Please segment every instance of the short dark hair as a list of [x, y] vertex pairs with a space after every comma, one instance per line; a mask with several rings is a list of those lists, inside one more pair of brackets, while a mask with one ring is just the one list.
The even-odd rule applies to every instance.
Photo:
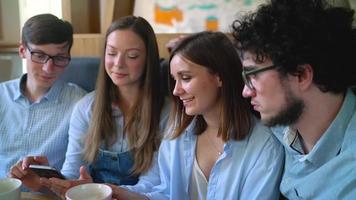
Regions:
[[356, 84], [356, 79], [354, 73], [355, 69], [356, 35], [356, 30], [352, 27], [354, 11], [352, 9], [337, 7], [333, 7], [324, 0], [271, 0], [271, 2], [260, 6], [256, 12], [245, 16], [241, 19], [235, 20], [232, 26], [237, 48], [243, 51], [249, 51], [257, 56], [256, 62], [261, 62], [267, 57], [271, 59], [281, 74], [297, 74], [301, 70], [300, 66], [304, 64], [310, 64], [313, 69], [314, 73], [313, 81], [321, 91], [326, 92], [340, 93], [345, 91], [349, 87]]
[[73, 43], [73, 30], [72, 26], [69, 22], [62, 20], [55, 16], [51, 14], [40, 14], [32, 17], [26, 21], [22, 29], [22, 42], [26, 47], [29, 43], [37, 45], [49, 44], [51, 43], [56, 44], [60, 44], [68, 41], [69, 52], [71, 48]]
[[[238, 55], [230, 39], [224, 33], [204, 31], [186, 37], [172, 50], [169, 63], [175, 55], [179, 55], [192, 62], [207, 68], [211, 73], [219, 76], [222, 83], [220, 94], [222, 103], [222, 109], [220, 119], [220, 126], [218, 135], [220, 135], [224, 141], [231, 140], [239, 140], [243, 139], [249, 134], [251, 127], [251, 118], [249, 110], [249, 102], [241, 96], [244, 84], [241, 76], [242, 70], [242, 65]], [[172, 139], [182, 134], [194, 117], [184, 113], [184, 106], [179, 97], [171, 95], [176, 83], [171, 77], [169, 82], [170, 86], [171, 96], [175, 103], [172, 108], [171, 113], [171, 124], [175, 126], [168, 129], [173, 130]], [[206, 124], [201, 115], [197, 117], [196, 128], [196, 134], [201, 134], [206, 128]]]

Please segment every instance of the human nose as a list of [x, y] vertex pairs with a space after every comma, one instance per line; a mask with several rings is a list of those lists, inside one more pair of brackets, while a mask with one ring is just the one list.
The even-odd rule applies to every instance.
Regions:
[[242, 96], [245, 98], [247, 98], [255, 96], [255, 90], [250, 88], [245, 84], [244, 85], [242, 93]]
[[47, 62], [43, 64], [43, 68], [42, 66], [43, 71], [47, 72], [48, 73], [53, 72], [55, 68], [55, 65], [52, 58], [48, 58]]
[[173, 95], [177, 96], [181, 95], [184, 91], [182, 87], [181, 88], [181, 83], [178, 81], [176, 81], [175, 84], [175, 86], [173, 90]]
[[122, 53], [118, 53], [114, 61], [115, 66], [122, 67], [124, 64], [125, 63], [124, 58], [124, 54]]

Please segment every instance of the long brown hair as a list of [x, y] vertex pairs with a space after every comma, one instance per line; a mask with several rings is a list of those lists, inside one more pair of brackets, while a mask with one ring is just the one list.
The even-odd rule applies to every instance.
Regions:
[[[238, 54], [229, 38], [225, 34], [218, 32], [211, 32], [205, 31], [188, 36], [181, 41], [171, 53], [170, 62], [175, 55], [179, 55], [194, 63], [198, 64], [207, 68], [213, 74], [217, 74], [222, 82], [222, 87], [220, 92], [222, 103], [222, 109], [220, 117], [220, 125], [218, 135], [225, 141], [230, 139], [239, 140], [243, 139], [249, 134], [251, 127], [251, 118], [249, 110], [249, 104], [247, 100], [242, 97], [242, 92], [244, 84], [241, 76], [242, 70], [242, 66]], [[169, 123], [170, 125], [168, 130], [172, 131], [171, 136], [173, 138], [180, 136], [195, 117], [185, 114], [184, 110], [184, 106], [181, 100], [177, 96], [171, 95], [175, 103], [172, 107]], [[195, 134], [201, 134], [207, 128], [207, 124], [201, 115], [197, 115]], [[170, 91], [173, 91], [175, 83], [173, 79], [169, 79]]]
[[[159, 129], [160, 115], [163, 103], [163, 97], [160, 92], [160, 85], [159, 56], [157, 43], [155, 34], [149, 23], [144, 18], [132, 16], [128, 16], [119, 19], [113, 22], [107, 31], [105, 39], [105, 47], [109, 34], [117, 30], [129, 30], [137, 34], [143, 40], [147, 52], [144, 72], [141, 78], [140, 89], [140, 95], [132, 108], [131, 107], [129, 113], [125, 118], [125, 123], [124, 132], [128, 139], [129, 148], [132, 149], [134, 160], [134, 165], [132, 169], [132, 174], [138, 174], [146, 171], [151, 165], [154, 153], [158, 148], [160, 140], [159, 135]], [[84, 150], [84, 157], [86, 161], [90, 163], [94, 161], [98, 152], [102, 140], [107, 148], [112, 145], [117, 141], [117, 132], [115, 122], [112, 116], [112, 103], [120, 101], [117, 87], [107, 74], [104, 67], [105, 61], [102, 61], [102, 66], [99, 71], [94, 106]]]

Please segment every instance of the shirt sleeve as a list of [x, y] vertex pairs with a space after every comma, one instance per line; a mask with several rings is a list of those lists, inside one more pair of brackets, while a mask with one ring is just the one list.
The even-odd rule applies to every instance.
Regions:
[[160, 177], [158, 165], [157, 161], [157, 153], [156, 152], [153, 158], [152, 165], [148, 171], [140, 176], [139, 179], [138, 183], [134, 185], [122, 185], [122, 187], [128, 190], [136, 192], [143, 194], [151, 191], [153, 187], [160, 184]]
[[140, 176], [139, 182], [135, 185], [131, 186], [122, 186], [122, 187], [131, 191], [139, 193], [143, 195], [152, 200], [164, 200], [169, 199], [170, 179], [169, 167], [167, 164], [167, 159], [169, 155], [169, 149], [163, 140], [159, 150], [158, 155], [155, 155], [154, 161], [151, 168], [148, 172]]
[[170, 146], [168, 141], [167, 140], [163, 140], [160, 146], [158, 154], [157, 165], [155, 168], [157, 176], [159, 176], [159, 180], [158, 184], [154, 185], [150, 191], [142, 194], [149, 198], [151, 200], [166, 200], [170, 199], [171, 180], [170, 176], [171, 168], [169, 164], [170, 162]]
[[82, 155], [84, 147], [84, 137], [88, 129], [90, 116], [89, 117], [90, 109], [90, 100], [89, 96], [86, 96], [78, 102], [74, 108], [70, 121], [70, 125], [68, 134], [69, 136], [68, 145], [65, 160], [61, 171], [63, 175], [67, 178], [71, 179], [75, 179], [79, 178], [79, 167], [85, 164], [83, 160], [83, 155]]
[[253, 200], [262, 199], [274, 199], [278, 200], [280, 195], [279, 188], [280, 183], [283, 170], [284, 162], [284, 148], [275, 137], [271, 135], [269, 139], [265, 144], [265, 145], [262, 149], [261, 153], [254, 166], [250, 171], [243, 188], [240, 200], [241, 199], [249, 199]]

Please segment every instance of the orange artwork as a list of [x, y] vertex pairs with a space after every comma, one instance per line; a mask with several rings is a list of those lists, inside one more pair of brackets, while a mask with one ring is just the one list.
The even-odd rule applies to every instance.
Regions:
[[218, 29], [218, 19], [215, 17], [208, 17], [205, 21], [206, 30], [215, 31], [219, 30]]
[[171, 8], [163, 8], [155, 4], [154, 13], [155, 22], [171, 26], [173, 26], [173, 20], [180, 22], [183, 20], [183, 15], [182, 11], [175, 7]]

